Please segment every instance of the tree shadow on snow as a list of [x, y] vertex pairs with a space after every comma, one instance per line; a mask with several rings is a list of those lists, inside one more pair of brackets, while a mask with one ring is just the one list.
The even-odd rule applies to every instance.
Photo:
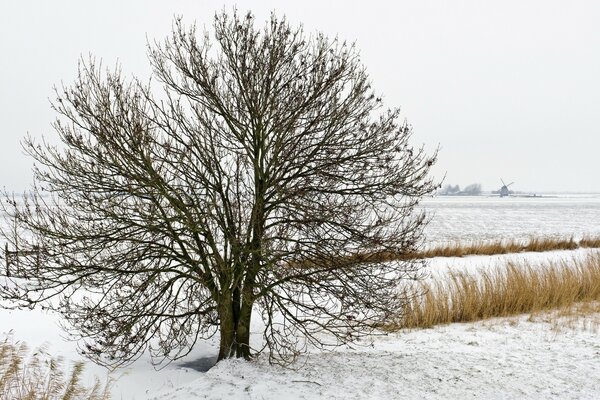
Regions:
[[192, 369], [201, 372], [206, 372], [212, 368], [216, 364], [217, 360], [217, 355], [209, 357], [204, 357], [189, 361], [183, 362], [178, 364], [179, 367]]

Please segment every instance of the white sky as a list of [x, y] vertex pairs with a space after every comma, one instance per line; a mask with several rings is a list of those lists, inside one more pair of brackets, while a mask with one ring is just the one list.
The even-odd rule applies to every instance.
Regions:
[[[377, 91], [381, 92], [386, 106], [402, 108], [403, 115], [414, 128], [413, 144], [423, 144], [431, 151], [439, 145], [441, 150], [434, 174], [452, 184], [482, 183], [485, 191], [500, 187], [500, 177], [515, 182], [514, 189], [528, 191], [600, 191], [600, 1], [479, 1], [273, 1], [256, 1], [237, 2], [240, 12], [253, 11], [259, 21], [266, 19], [272, 9], [295, 24], [303, 23], [307, 32], [321, 31], [329, 35], [356, 42]], [[120, 60], [125, 74], [147, 77], [149, 72], [146, 54], [146, 38], [162, 40], [170, 30], [174, 14], [183, 15], [185, 21], [210, 26], [215, 11], [232, 8], [234, 2], [186, 0], [86, 1], [2, 1], [0, 5], [0, 186], [21, 192], [31, 184], [31, 161], [23, 154], [19, 142], [27, 132], [36, 137], [53, 137], [51, 123], [55, 117], [49, 106], [53, 85], [73, 82], [79, 56], [92, 53], [110, 67]]]

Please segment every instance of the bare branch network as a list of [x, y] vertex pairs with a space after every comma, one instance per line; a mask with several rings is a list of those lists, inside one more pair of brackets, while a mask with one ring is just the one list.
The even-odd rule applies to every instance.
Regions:
[[71, 333], [84, 342], [83, 353], [106, 366], [129, 363], [148, 348], [157, 361], [185, 356], [198, 340], [220, 334], [220, 357], [247, 357], [262, 348], [250, 348], [251, 316], [262, 317], [262, 339], [255, 346], [267, 348], [273, 361], [284, 361], [310, 346], [333, 346], [357, 339], [400, 311], [407, 300], [403, 281], [417, 278], [423, 261], [378, 262], [374, 254], [413, 252], [420, 243], [425, 216], [414, 211], [421, 197], [436, 189], [427, 173], [436, 158], [410, 146], [411, 128], [399, 120], [399, 111], [384, 109], [380, 98], [375, 95], [355, 47], [319, 34], [306, 37], [301, 29], [273, 16], [262, 29], [256, 27], [253, 16], [221, 13], [215, 17], [213, 39], [175, 20], [173, 32], [164, 42], [149, 44], [149, 58], [153, 68], [152, 84], [123, 78], [120, 70], [106, 71], [92, 60], [80, 63], [78, 78], [72, 86], [58, 89], [53, 107], [58, 115], [54, 128], [63, 145], [56, 147], [27, 138], [23, 145], [37, 163], [33, 193], [3, 205], [10, 224], [1, 231], [13, 249], [43, 248], [43, 262], [34, 254], [24, 255], [10, 266], [11, 280], [2, 290], [3, 298], [21, 307], [40, 305], [62, 312]]

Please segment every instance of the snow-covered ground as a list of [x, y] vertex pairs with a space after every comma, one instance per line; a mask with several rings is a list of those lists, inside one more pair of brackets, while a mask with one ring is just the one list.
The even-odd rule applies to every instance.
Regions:
[[[289, 368], [270, 366], [263, 357], [252, 363], [237, 360], [222, 362], [205, 373], [193, 369], [211, 364], [217, 352], [217, 341], [199, 343], [190, 355], [157, 371], [145, 355], [131, 366], [111, 373], [113, 399], [132, 399], [181, 400], [198, 398], [219, 399], [417, 399], [478, 398], [519, 399], [523, 398], [600, 399], [600, 336], [596, 331], [600, 315], [591, 315], [561, 330], [560, 320], [542, 315], [532, 319], [527, 316], [437, 327], [433, 329], [408, 331], [375, 337], [356, 346], [325, 353], [311, 352]], [[436, 198], [426, 201], [425, 207], [436, 212], [427, 233], [431, 239], [439, 241], [496, 238], [526, 238], [531, 235], [582, 236], [600, 233], [600, 196], [582, 196], [570, 198], [526, 199], [472, 198]], [[26, 341], [32, 348], [47, 343], [49, 353], [72, 361], [81, 360], [75, 343], [65, 340], [58, 325], [59, 317], [39, 310], [9, 311], [0, 309], [0, 334], [12, 331], [15, 339]], [[429, 276], [434, 279], [450, 270], [475, 270], [502, 265], [508, 260], [536, 263], [552, 260], [579, 258], [595, 250], [579, 250], [542, 253], [527, 253], [487, 257], [441, 258], [430, 260]], [[93, 374], [105, 379], [107, 370], [87, 362], [86, 378], [91, 384]]]
[[199, 343], [194, 350], [184, 361], [165, 366], [162, 370], [156, 370], [152, 365], [148, 356], [143, 356], [130, 366], [110, 372], [105, 368], [94, 364], [79, 355], [77, 349], [77, 343], [67, 340], [63, 331], [59, 325], [60, 317], [54, 313], [38, 310], [6, 310], [0, 309], [0, 339], [10, 333], [16, 341], [24, 341], [32, 351], [43, 345], [47, 346], [47, 352], [55, 357], [62, 356], [67, 363], [64, 367], [70, 367], [74, 361], [85, 361], [85, 368], [82, 383], [91, 386], [94, 381], [94, 376], [105, 382], [109, 377], [114, 381], [111, 386], [112, 399], [134, 400], [145, 399], [158, 392], [171, 390], [175, 387], [192, 381], [200, 376], [198, 372], [181, 366], [187, 362], [196, 361], [205, 357], [214, 357], [218, 351], [218, 342], [211, 342]]
[[553, 197], [536, 198], [485, 196], [468, 197], [462, 196], [444, 196], [425, 199], [422, 204], [423, 209], [433, 218], [425, 231], [428, 243], [454, 241], [504, 239], [527, 239], [533, 236], [581, 237], [586, 235], [593, 236], [600, 236], [600, 194], [560, 194]]
[[398, 333], [376, 338], [364, 348], [344, 349], [330, 353], [309, 355], [301, 359], [295, 369], [286, 369], [269, 365], [263, 360], [251, 363], [236, 360], [222, 362], [196, 380], [165, 394], [155, 396], [156, 400], [207, 399], [459, 399], [597, 399], [600, 393], [600, 337], [593, 328], [566, 328], [558, 330], [553, 322], [528, 322], [526, 316], [466, 324], [455, 324], [432, 329]]
[[[113, 379], [112, 392], [114, 399], [154, 399], [158, 400], [213, 399], [312, 399], [317, 398], [340, 399], [395, 399], [490, 398], [506, 399], [535, 398], [599, 398], [600, 389], [600, 335], [595, 331], [600, 322], [600, 315], [592, 315], [572, 326], [559, 329], [561, 320], [541, 315], [530, 321], [527, 316], [437, 327], [432, 329], [407, 331], [374, 337], [355, 346], [337, 349], [333, 352], [307, 354], [289, 368], [269, 365], [264, 357], [253, 363], [235, 360], [223, 362], [206, 372], [198, 372], [194, 367], [212, 364], [217, 351], [217, 341], [200, 343], [189, 356], [155, 371], [147, 357], [143, 357], [131, 366], [111, 373]], [[78, 354], [76, 344], [65, 340], [58, 325], [58, 316], [39, 311], [0, 311], [0, 334], [12, 329], [14, 337], [34, 347], [47, 342], [49, 353], [62, 356], [67, 360], [83, 360]], [[433, 280], [450, 270], [475, 270], [503, 265], [507, 260], [540, 263], [550, 260], [580, 258], [595, 250], [581, 250], [505, 255], [488, 257], [440, 258], [431, 260], [429, 267]], [[90, 384], [94, 375], [105, 379], [107, 370], [87, 362], [86, 378]]]
[[[403, 399], [459, 399], [467, 398], [490, 399], [600, 399], [600, 313], [579, 317], [561, 317], [553, 313], [547, 313], [436, 327], [432, 329], [406, 331], [378, 336], [357, 345], [330, 352], [308, 354], [289, 368], [268, 365], [264, 358], [252, 363], [236, 360], [222, 362], [195, 380], [166, 393], [155, 395], [154, 400], [209, 399]], [[564, 251], [455, 258], [439, 258], [431, 260], [429, 267], [431, 279], [439, 278], [450, 270], [475, 271], [481, 268], [499, 267], [509, 262], [525, 262], [537, 265], [550, 261], [581, 259], [598, 250], [581, 249], [573, 251]]]

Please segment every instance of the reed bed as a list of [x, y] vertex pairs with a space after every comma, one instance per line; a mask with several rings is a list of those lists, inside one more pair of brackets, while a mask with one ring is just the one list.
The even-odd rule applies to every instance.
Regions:
[[541, 311], [566, 308], [582, 303], [600, 301], [600, 252], [581, 259], [573, 259], [568, 262], [550, 262], [538, 266], [510, 263], [503, 267], [473, 273], [450, 271], [448, 276], [437, 282], [422, 282], [412, 293], [406, 293], [407, 297], [412, 299], [400, 313], [400, 317], [385, 328], [393, 330], [405, 328], [427, 328], [436, 325], [458, 322], [467, 322]]
[[[414, 258], [453, 257], [462, 257], [470, 255], [493, 255], [526, 252], [542, 252], [560, 250], [572, 250], [581, 247], [580, 243], [571, 238], [533, 237], [527, 241], [512, 240], [479, 241], [463, 243], [459, 242], [433, 247], [411, 255]], [[600, 248], [600, 239], [598, 239], [596, 245]], [[594, 246], [585, 246], [588, 247], [596, 247]]]
[[579, 246], [582, 248], [600, 248], [600, 238], [596, 237], [583, 237], [579, 242]]
[[574, 250], [580, 248], [600, 248], [600, 237], [585, 237], [579, 240], [573, 238], [539, 237], [533, 237], [528, 240], [508, 239], [503, 239], [487, 241], [476, 241], [458, 242], [436, 245], [420, 251], [405, 253], [386, 251], [363, 253], [336, 259], [318, 260], [306, 260], [291, 264], [292, 266], [310, 268], [316, 265], [321, 266], [326, 263], [339, 267], [348, 266], [372, 262], [389, 262], [401, 260], [408, 260], [425, 259], [439, 257], [462, 257], [474, 255], [482, 255], [486, 256], [526, 252], [542, 252], [564, 250]]
[[542, 252], [562, 250], [572, 250], [580, 248], [600, 248], [600, 238], [592, 237], [586, 237], [578, 241], [572, 237], [568, 238], [540, 237], [533, 237], [528, 240], [516, 240], [518, 239], [484, 241], [456, 242], [437, 245], [430, 248], [415, 252], [409, 253], [401, 253], [385, 252], [355, 256], [347, 263], [356, 263], [373, 261], [380, 262], [416, 259], [424, 259], [438, 257], [461, 257], [473, 255], [495, 255], [526, 252]]
[[80, 383], [84, 367], [83, 363], [75, 363], [69, 374], [65, 375], [62, 358], [56, 358], [49, 355], [44, 348], [38, 349], [31, 354], [27, 346], [21, 342], [16, 343], [10, 335], [0, 344], [0, 400], [109, 400], [109, 381], [103, 386], [97, 378], [93, 387], [86, 387]]

